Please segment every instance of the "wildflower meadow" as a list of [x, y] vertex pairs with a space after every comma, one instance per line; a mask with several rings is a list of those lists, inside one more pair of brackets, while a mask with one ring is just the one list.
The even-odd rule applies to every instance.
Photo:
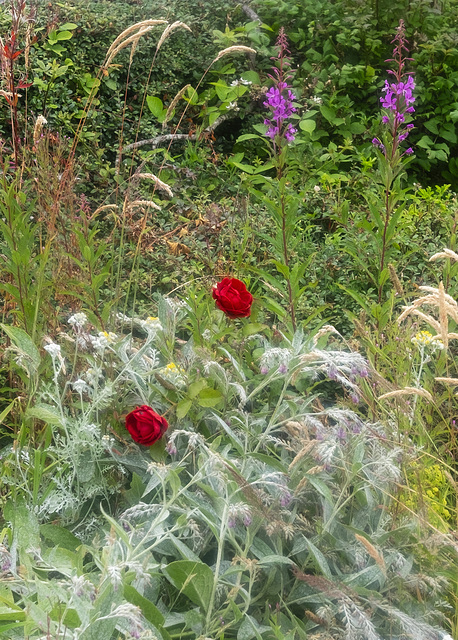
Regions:
[[453, 0], [374, 3], [284, 0], [229, 1], [78, 0], [44, 3], [34, 0], [8, 0], [0, 5], [0, 306], [0, 638], [14, 640], [458, 640], [458, 353], [457, 140], [458, 100], [458, 8]]

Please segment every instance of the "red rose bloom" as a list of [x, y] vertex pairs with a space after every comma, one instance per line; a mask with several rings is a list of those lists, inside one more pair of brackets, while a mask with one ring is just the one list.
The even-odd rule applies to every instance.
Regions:
[[242, 281], [234, 278], [225, 277], [221, 282], [219, 282], [213, 290], [213, 298], [215, 299], [217, 307], [222, 311], [231, 319], [250, 316], [253, 297]]
[[145, 405], [136, 408], [126, 416], [126, 427], [135, 442], [143, 445], [150, 446], [160, 439], [167, 429], [168, 425], [167, 421], [163, 417], [159, 415], [150, 407]]

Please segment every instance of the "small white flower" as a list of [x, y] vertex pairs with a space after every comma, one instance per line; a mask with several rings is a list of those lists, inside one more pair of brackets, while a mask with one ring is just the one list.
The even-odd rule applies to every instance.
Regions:
[[105, 332], [99, 332], [97, 336], [90, 336], [90, 340], [94, 349], [97, 351], [103, 351], [106, 347], [115, 342], [118, 337], [116, 333], [109, 332], [103, 331]]
[[240, 83], [246, 86], [248, 86], [252, 85], [252, 81], [244, 80], [242, 77], [240, 80]]
[[317, 96], [314, 96], [310, 99], [313, 99], [311, 100], [317, 104], [322, 104], [322, 102], [323, 102], [321, 98]]
[[232, 81], [230, 86], [234, 87], [239, 85], [241, 83], [237, 80], [233, 80], [235, 81]]
[[148, 332], [154, 332], [158, 331], [162, 329], [162, 326], [158, 318], [156, 317], [149, 316], [146, 320], [138, 320], [138, 324], [144, 329]]
[[233, 101], [235, 102], [230, 102], [226, 107], [227, 110], [234, 110], [238, 111], [240, 109], [237, 106], [237, 102]]
[[56, 344], [51, 342], [51, 343], [44, 346], [44, 349], [50, 354], [53, 359], [60, 356], [61, 352], [61, 348], [60, 346]]
[[87, 322], [87, 317], [85, 313], [83, 312], [79, 312], [69, 317], [68, 322], [67, 320], [68, 323], [76, 328], [82, 328]]
[[317, 193], [319, 193], [321, 191], [321, 187], [319, 185], [315, 185], [313, 188], [313, 190]]
[[78, 393], [81, 394], [89, 389], [89, 388], [86, 382], [82, 379], [78, 379], [73, 383], [72, 384], [73, 389]]

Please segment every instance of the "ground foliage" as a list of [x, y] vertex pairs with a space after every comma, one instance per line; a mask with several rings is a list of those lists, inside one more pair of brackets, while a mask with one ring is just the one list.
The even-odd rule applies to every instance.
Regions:
[[[458, 323], [454, 135], [456, 50], [451, 27], [456, 19], [454, 3], [411, 2], [403, 10], [415, 68], [416, 115], [409, 143], [415, 147], [415, 159], [387, 157], [379, 101], [398, 17], [380, 1], [368, 7], [346, 2], [308, 5], [264, 0], [252, 4], [264, 23], [248, 22], [241, 5], [206, 2], [173, 3], [78, 2], [26, 7], [21, 0], [13, 4], [13, 41], [8, 31], [12, 16], [2, 5], [4, 116], [2, 123], [1, 233], [2, 349], [0, 404], [1, 435], [0, 636], [7, 638], [188, 638], [397, 640], [457, 638], [456, 523], [456, 327]], [[122, 30], [145, 16], [183, 21], [155, 56], [160, 27], [101, 67], [109, 47]], [[291, 124], [267, 138], [264, 117], [275, 128], [274, 94], [285, 90], [271, 66], [280, 27], [284, 27], [282, 57], [291, 59]], [[254, 298], [249, 318], [233, 319], [216, 309], [210, 288], [227, 275], [242, 279]], [[146, 404], [170, 423], [165, 437], [149, 448], [135, 444], [125, 427], [125, 415]], [[175, 133], [183, 138], [131, 149], [138, 127], [139, 140]], [[148, 67], [154, 61], [140, 118]]]

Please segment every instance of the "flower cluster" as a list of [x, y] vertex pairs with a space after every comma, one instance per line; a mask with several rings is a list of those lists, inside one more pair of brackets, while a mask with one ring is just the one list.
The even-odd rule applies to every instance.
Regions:
[[265, 107], [271, 110], [271, 117], [264, 120], [264, 124], [268, 127], [266, 135], [273, 140], [279, 140], [280, 142], [284, 139], [289, 142], [293, 141], [296, 130], [288, 120], [297, 109], [292, 105], [295, 97], [287, 82], [290, 77], [285, 72], [285, 68], [289, 66], [288, 54], [289, 53], [287, 40], [283, 28], [281, 28], [279, 34], [276, 44], [278, 51], [279, 67], [273, 67], [274, 76], [270, 76], [274, 81], [274, 86], [270, 88], [266, 95], [267, 100], [263, 103]]
[[[383, 108], [389, 112], [382, 116], [382, 122], [388, 126], [393, 140], [392, 154], [393, 156], [400, 142], [405, 141], [414, 125], [406, 122], [406, 117], [415, 112], [413, 105], [415, 101], [414, 95], [415, 83], [411, 73], [404, 71], [406, 62], [412, 59], [405, 56], [407, 42], [405, 38], [405, 25], [401, 19], [394, 41], [395, 45], [393, 52], [393, 58], [387, 61], [396, 63], [396, 70], [388, 70], [389, 75], [394, 76], [394, 82], [385, 81], [383, 91], [384, 95], [380, 99]], [[385, 146], [379, 138], [373, 138], [372, 143], [382, 151], [386, 157], [387, 153]], [[413, 150], [410, 146], [403, 155], [413, 155]]]
[[434, 336], [428, 331], [419, 331], [410, 341], [421, 349], [423, 349], [428, 346], [434, 350], [439, 349], [443, 349], [444, 345], [442, 341], [438, 336]]

